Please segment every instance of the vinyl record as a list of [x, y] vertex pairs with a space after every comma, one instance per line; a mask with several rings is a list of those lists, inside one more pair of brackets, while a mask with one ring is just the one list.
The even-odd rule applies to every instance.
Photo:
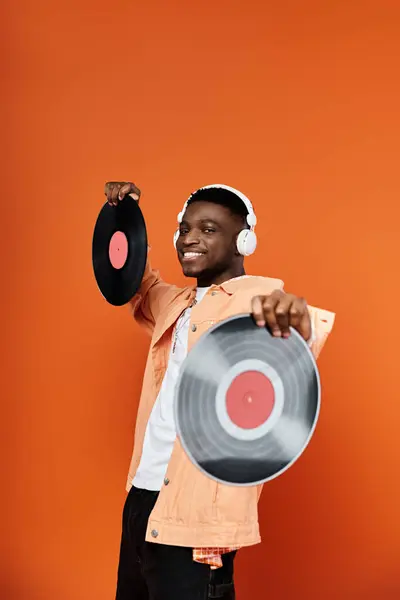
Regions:
[[291, 329], [291, 336], [287, 339], [273, 337], [266, 328], [259, 328], [248, 314], [227, 319], [211, 328], [195, 344], [183, 363], [175, 392], [174, 410], [177, 432], [183, 447], [189, 458], [204, 474], [222, 483], [240, 486], [248, 486], [264, 483], [280, 475], [295, 463], [311, 440], [317, 421], [320, 407], [320, 378], [314, 358], [307, 344], [295, 330]]
[[128, 195], [115, 206], [105, 203], [98, 216], [94, 230], [92, 246], [92, 263], [97, 284], [104, 298], [112, 305], [119, 306], [126, 304], [136, 293], [140, 286], [143, 276], [147, 258], [147, 235], [145, 223], [141, 210], [137, 202]]

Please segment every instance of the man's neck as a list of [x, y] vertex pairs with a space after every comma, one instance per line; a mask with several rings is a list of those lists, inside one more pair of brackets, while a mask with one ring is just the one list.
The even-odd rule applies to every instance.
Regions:
[[245, 275], [244, 265], [241, 265], [240, 268], [230, 269], [221, 273], [217, 275], [214, 274], [212, 275], [205, 274], [197, 280], [197, 287], [209, 287], [213, 285], [220, 285], [225, 282], [235, 278]]

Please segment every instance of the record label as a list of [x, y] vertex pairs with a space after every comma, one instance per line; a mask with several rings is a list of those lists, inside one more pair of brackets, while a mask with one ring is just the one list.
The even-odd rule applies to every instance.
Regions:
[[259, 426], [269, 418], [274, 404], [274, 389], [272, 383], [264, 374], [254, 370], [250, 370], [242, 373], [234, 378], [226, 393], [226, 408], [228, 416], [232, 422], [242, 429], [253, 429]]
[[109, 248], [109, 256], [111, 265], [115, 269], [121, 269], [126, 262], [128, 255], [128, 240], [125, 234], [121, 231], [116, 231], [112, 236], [110, 241]]

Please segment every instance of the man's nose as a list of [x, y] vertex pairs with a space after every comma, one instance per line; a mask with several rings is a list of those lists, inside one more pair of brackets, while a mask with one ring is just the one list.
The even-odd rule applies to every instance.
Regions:
[[185, 236], [183, 242], [184, 246], [194, 245], [199, 243], [200, 240], [199, 231], [195, 229], [191, 229]]

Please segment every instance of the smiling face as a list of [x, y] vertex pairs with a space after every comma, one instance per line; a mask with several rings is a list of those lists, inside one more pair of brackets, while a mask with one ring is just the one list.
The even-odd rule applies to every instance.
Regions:
[[236, 239], [239, 232], [245, 227], [243, 217], [232, 213], [230, 209], [225, 206], [211, 202], [198, 200], [192, 203], [187, 208], [180, 226], [180, 234], [176, 244], [178, 257], [185, 276], [196, 278], [200, 286], [204, 287], [214, 284], [219, 284], [232, 278], [244, 274], [243, 265], [243, 258], [238, 252], [236, 246]]

